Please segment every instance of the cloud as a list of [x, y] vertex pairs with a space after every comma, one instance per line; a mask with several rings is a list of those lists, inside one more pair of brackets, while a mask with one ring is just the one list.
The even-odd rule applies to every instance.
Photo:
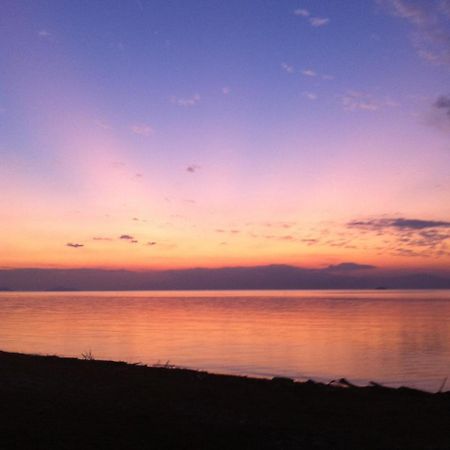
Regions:
[[380, 246], [377, 248], [384, 253], [388, 253], [399, 256], [410, 256], [437, 257], [450, 255], [449, 249], [447, 243], [450, 238], [450, 222], [442, 220], [430, 220], [398, 217], [390, 218], [383, 217], [381, 218], [373, 218], [366, 220], [354, 220], [347, 223], [348, 229], [359, 229], [361, 233], [370, 233], [380, 240]]
[[295, 15], [303, 17], [308, 17], [310, 16], [310, 12], [308, 10], [300, 8], [294, 10], [294, 15]]
[[251, 233], [250, 236], [254, 238], [261, 239], [269, 240], [284, 241], [297, 241], [297, 239], [292, 235], [259, 235]]
[[295, 222], [266, 222], [262, 224], [266, 227], [272, 228], [271, 227], [287, 229], [291, 228], [297, 223]]
[[111, 126], [109, 124], [102, 120], [98, 120], [95, 122], [97, 126], [105, 130], [110, 130], [111, 128]]
[[194, 106], [199, 102], [201, 98], [199, 94], [196, 94], [192, 96], [187, 98], [181, 98], [174, 96], [173, 95], [170, 99], [171, 103], [184, 107], [190, 107]]
[[439, 110], [442, 111], [450, 118], [450, 96], [440, 96], [436, 101], [434, 104], [434, 107]]
[[359, 110], [368, 111], [376, 111], [380, 108], [378, 104], [370, 95], [362, 93], [351, 91], [341, 97], [342, 104], [345, 110], [350, 111], [355, 111]]
[[38, 31], [38, 36], [42, 38], [49, 38], [51, 35], [52, 34], [48, 31], [44, 29]]
[[314, 17], [310, 17], [312, 18], [309, 18], [309, 23], [310, 21], [311, 26], [316, 27], [321, 27], [325, 26], [329, 24], [330, 20], [329, 18]]
[[155, 132], [154, 131], [152, 127], [146, 124], [135, 124], [130, 126], [131, 133], [142, 136], [146, 136], [146, 137], [151, 135]]
[[134, 237], [130, 235], [124, 234], [120, 236], [119, 239], [124, 240], [134, 240]]
[[340, 271], [345, 272], [361, 270], [369, 270], [374, 269], [377, 267], [376, 266], [364, 264], [360, 264], [351, 262], [346, 262], [335, 265], [330, 265], [324, 270], [333, 271]]
[[154, 241], [150, 241], [145, 245], [149, 246], [153, 246], [157, 244], [158, 243]]
[[441, 95], [432, 103], [431, 108], [427, 115], [425, 117], [425, 123], [439, 129], [447, 134], [450, 130], [450, 95]]
[[137, 241], [139, 240], [134, 239], [130, 240], [131, 245], [132, 244], [135, 244], [139, 242]]
[[95, 241], [112, 241], [112, 238], [106, 237], [96, 237], [98, 236], [91, 238]]
[[231, 91], [231, 88], [227, 86], [223, 86], [225, 87], [222, 87], [222, 92], [224, 95], [228, 95]]
[[200, 169], [201, 169], [201, 166], [197, 165], [193, 164], [195, 165], [189, 165], [186, 169], [186, 171], [190, 173], [194, 173]]
[[441, 0], [439, 6], [441, 11], [445, 14], [450, 18], [450, 0]]
[[294, 15], [301, 17], [305, 19], [309, 22], [311, 26], [316, 28], [325, 26], [329, 24], [330, 20], [329, 18], [323, 17], [312, 17], [309, 11], [310, 10], [300, 8], [295, 10], [294, 11]]
[[376, 0], [389, 14], [395, 17], [401, 18], [409, 23], [413, 31], [410, 37], [413, 46], [419, 56], [432, 63], [450, 65], [450, 4], [449, 0]]
[[67, 243], [66, 246], [68, 247], [75, 248], [79, 248], [84, 247], [84, 244], [74, 243]]
[[316, 77], [317, 75], [317, 74], [314, 70], [310, 69], [305, 69], [304, 71], [303, 69], [301, 73], [306, 76], [311, 77]]
[[226, 233], [233, 234], [235, 235], [240, 233], [241, 231], [237, 229], [231, 229], [227, 230], [223, 229], [215, 229], [214, 231], [217, 233]]
[[394, 107], [399, 104], [388, 98], [380, 99], [376, 98], [370, 94], [364, 92], [356, 91], [347, 91], [347, 93], [340, 96], [342, 107], [347, 111], [364, 111], [373, 112], [388, 107]]
[[284, 62], [281, 65], [282, 69], [286, 72], [290, 74], [294, 73], [295, 70], [294, 70], [293, 66], [290, 65]]
[[306, 243], [306, 245], [311, 246], [319, 243], [319, 240], [315, 238], [304, 238], [300, 241]]
[[303, 92], [303, 96], [309, 99], [310, 100], [314, 101], [315, 100], [318, 98], [318, 95], [314, 93], [310, 92]]
[[[378, 3], [385, 7], [391, 14], [401, 18], [406, 19], [412, 23], [419, 25], [423, 24], [427, 21], [428, 17], [428, 12], [424, 9], [416, 2], [409, 0], [378, 0]], [[429, 1], [429, 6], [433, 1], [433, 0]]]
[[446, 221], [425, 220], [419, 219], [406, 219], [401, 217], [399, 218], [391, 218], [371, 219], [364, 221], [355, 220], [351, 221], [346, 225], [349, 227], [353, 227], [370, 229], [375, 230], [381, 230], [386, 228], [409, 229], [420, 230], [434, 228], [450, 228], [450, 222]]
[[323, 80], [329, 81], [330, 80], [334, 80], [334, 76], [326, 74], [322, 74], [318, 73], [314, 70], [309, 68], [310, 69], [305, 69], [300, 72], [300, 73], [306, 77], [315, 78], [315, 77], [319, 77]]

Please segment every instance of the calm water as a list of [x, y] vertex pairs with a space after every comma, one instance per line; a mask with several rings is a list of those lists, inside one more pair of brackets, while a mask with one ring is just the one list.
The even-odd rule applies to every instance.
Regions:
[[[90, 349], [96, 359], [109, 359], [152, 364], [169, 362], [179, 366], [205, 369], [216, 372], [263, 376], [286, 375], [300, 379], [309, 378], [326, 381], [343, 376], [359, 384], [373, 380], [395, 386], [402, 384], [436, 391], [450, 371], [450, 291], [226, 291], [205, 292], [0, 293], [0, 350], [78, 356]], [[450, 390], [450, 379], [446, 387]]]

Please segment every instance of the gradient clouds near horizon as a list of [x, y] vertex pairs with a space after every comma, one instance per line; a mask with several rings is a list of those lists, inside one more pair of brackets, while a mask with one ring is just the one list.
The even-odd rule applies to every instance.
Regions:
[[0, 267], [95, 267], [140, 269], [282, 264], [320, 268], [350, 261], [379, 268], [448, 270], [450, 263], [450, 4], [447, 0], [277, 1], [256, 0], [251, 2], [205, 0], [193, 2], [153, 0], [122, 2], [4, 1], [0, 29], [0, 121]]

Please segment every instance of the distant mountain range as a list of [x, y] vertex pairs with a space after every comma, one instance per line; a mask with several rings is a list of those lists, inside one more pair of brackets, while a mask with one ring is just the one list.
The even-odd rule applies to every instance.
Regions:
[[162, 270], [140, 271], [92, 269], [8, 269], [0, 270], [0, 290], [6, 291], [13, 290], [37, 291], [102, 290], [150, 290], [265, 289], [372, 289], [377, 288], [400, 289], [450, 289], [450, 276], [441, 276], [425, 273], [395, 274], [382, 274], [372, 266], [353, 263], [343, 263], [320, 269], [308, 269], [285, 265], [273, 265], [249, 267], [231, 267], [211, 269], [205, 268], [198, 268], [175, 270]]

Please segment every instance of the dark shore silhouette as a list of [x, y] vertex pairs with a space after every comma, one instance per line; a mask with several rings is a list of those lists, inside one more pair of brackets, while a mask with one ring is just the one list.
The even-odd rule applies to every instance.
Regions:
[[342, 382], [339, 387], [310, 382], [298, 383], [282, 378], [267, 380], [211, 374], [184, 369], [152, 367], [115, 362], [86, 359], [63, 358], [0, 352], [0, 446], [2, 450], [23, 449], [256, 449], [450, 449], [450, 392], [433, 394], [405, 388], [390, 389], [375, 385], [361, 388]]

